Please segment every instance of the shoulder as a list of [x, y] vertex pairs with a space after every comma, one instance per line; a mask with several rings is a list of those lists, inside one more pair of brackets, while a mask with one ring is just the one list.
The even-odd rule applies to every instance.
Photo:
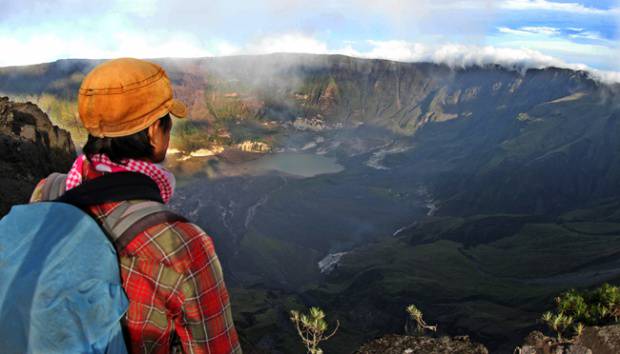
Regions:
[[39, 182], [35, 187], [31, 195], [30, 203], [56, 199], [64, 193], [66, 189], [66, 183], [67, 175], [65, 174], [54, 172], [44, 179]]
[[32, 203], [38, 202], [42, 201], [43, 197], [43, 187], [46, 183], [46, 179], [42, 179], [35, 187], [31, 195], [29, 202]]
[[185, 273], [190, 272], [197, 267], [202, 267], [213, 258], [216, 257], [213, 243], [211, 239], [200, 227], [193, 223], [181, 221], [174, 222], [165, 222], [148, 228], [140, 233], [128, 244], [123, 253], [129, 256], [134, 256], [142, 258], [149, 258], [172, 268], [179, 273]]

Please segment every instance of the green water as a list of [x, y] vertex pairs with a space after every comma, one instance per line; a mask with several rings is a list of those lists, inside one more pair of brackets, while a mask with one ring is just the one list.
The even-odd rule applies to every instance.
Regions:
[[259, 159], [247, 163], [249, 167], [262, 172], [273, 171], [277, 171], [289, 174], [305, 177], [312, 177], [321, 174], [336, 173], [341, 171], [345, 168], [342, 165], [338, 164], [336, 159], [319, 155], [304, 153], [276, 153], [278, 154], [268, 155]]

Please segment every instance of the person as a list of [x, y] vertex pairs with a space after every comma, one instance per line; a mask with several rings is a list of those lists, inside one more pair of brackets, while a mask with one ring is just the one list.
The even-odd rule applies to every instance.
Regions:
[[[228, 292], [223, 279], [222, 270], [211, 239], [201, 228], [190, 222], [177, 220], [164, 222], [144, 229], [137, 229], [134, 237], [118, 254], [120, 264], [122, 284], [129, 300], [128, 310], [122, 321], [129, 353], [166, 353], [180, 349], [187, 353], [241, 353], [238, 336], [233, 322]], [[85, 76], [78, 93], [78, 116], [89, 134], [82, 154], [76, 159], [61, 188], [68, 191], [86, 181], [117, 172], [138, 172], [149, 177], [156, 183], [164, 203], [169, 201], [174, 191], [174, 176], [159, 165], [165, 158], [169, 143], [172, 124], [171, 115], [180, 118], [186, 116], [186, 108], [183, 103], [173, 97], [170, 81], [165, 71], [158, 65], [148, 61], [131, 58], [120, 58], [101, 63]], [[89, 212], [99, 223], [116, 210], [122, 202], [107, 202], [87, 207]], [[44, 179], [36, 186], [30, 202], [42, 201], [49, 181]]]

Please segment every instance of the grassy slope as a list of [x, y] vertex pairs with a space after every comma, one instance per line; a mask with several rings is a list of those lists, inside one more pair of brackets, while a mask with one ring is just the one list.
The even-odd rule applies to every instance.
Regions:
[[[444, 235], [450, 237], [455, 225], [465, 226], [478, 220], [453, 220], [446, 218], [419, 227], [416, 231], [398, 238], [390, 238], [356, 251], [345, 257], [338, 270], [328, 277], [323, 285], [310, 293], [317, 298], [324, 300], [329, 313], [340, 318], [344, 328], [360, 342], [381, 334], [376, 328], [399, 330], [399, 324], [404, 325], [404, 307], [409, 303], [418, 304], [427, 315], [427, 321], [439, 324], [440, 328], [453, 334], [460, 333], [471, 334], [491, 347], [503, 351], [508, 351], [533, 327], [542, 311], [551, 306], [553, 296], [567, 288], [592, 286], [604, 281], [612, 281], [618, 277], [610, 273], [604, 278], [595, 274], [605, 274], [606, 269], [618, 269], [614, 256], [620, 248], [620, 233], [606, 232], [620, 228], [620, 222], [604, 224], [605, 235], [590, 235], [589, 224], [579, 223], [588, 233], [577, 233], [554, 221], [524, 222], [520, 228], [508, 227], [513, 234], [495, 241], [467, 247], [460, 243], [443, 239]], [[334, 338], [333, 349], [343, 354], [350, 343]], [[414, 238], [422, 234], [433, 234], [433, 238], [420, 243]], [[593, 230], [599, 230], [600, 226], [595, 223]]]
[[[575, 217], [588, 211], [582, 210], [568, 213], [555, 220], [544, 220], [516, 215], [491, 215], [466, 218], [438, 218], [423, 223], [399, 237], [388, 237], [358, 249], [346, 256], [334, 272], [315, 283], [307, 283], [305, 289], [292, 293], [273, 290], [260, 290], [272, 294], [265, 307], [262, 301], [248, 302], [246, 297], [259, 291], [254, 289], [233, 291], [233, 306], [242, 308], [243, 315], [238, 314], [240, 331], [245, 334], [253, 349], [267, 337], [276, 342], [281, 350], [290, 344], [291, 326], [287, 319], [287, 310], [299, 308], [301, 304], [323, 306], [330, 319], [341, 321], [341, 331], [324, 347], [331, 353], [349, 353], [368, 340], [389, 332], [402, 333], [406, 319], [404, 307], [413, 302], [424, 311], [427, 322], [439, 324], [440, 330], [452, 334], [470, 334], [497, 352], [510, 352], [531, 329], [538, 327], [537, 320], [542, 312], [553, 305], [553, 296], [569, 288], [593, 286], [603, 281], [614, 281], [619, 277], [611, 274], [604, 279], [591, 274], [606, 274], [605, 269], [616, 269], [614, 253], [620, 248], [620, 229], [620, 220], [575, 222]], [[496, 230], [506, 237], [468, 245], [450, 240], [458, 232], [469, 232], [468, 225], [477, 224], [490, 219]], [[265, 323], [251, 322], [247, 318], [268, 318]], [[261, 249], [265, 245], [253, 244], [254, 249]], [[265, 247], [271, 249], [287, 246], [282, 245]], [[294, 353], [293, 346], [283, 352]], [[522, 221], [517, 228], [514, 219]], [[275, 261], [277, 256], [265, 255]], [[421, 241], [421, 235], [431, 236]]]

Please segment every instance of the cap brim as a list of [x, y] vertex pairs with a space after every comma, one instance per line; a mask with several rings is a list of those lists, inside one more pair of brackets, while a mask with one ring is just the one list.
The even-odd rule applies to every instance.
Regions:
[[184, 103], [176, 99], [172, 99], [172, 104], [170, 108], [170, 113], [173, 115], [178, 118], [182, 118], [186, 117], [187, 113], [187, 108]]

